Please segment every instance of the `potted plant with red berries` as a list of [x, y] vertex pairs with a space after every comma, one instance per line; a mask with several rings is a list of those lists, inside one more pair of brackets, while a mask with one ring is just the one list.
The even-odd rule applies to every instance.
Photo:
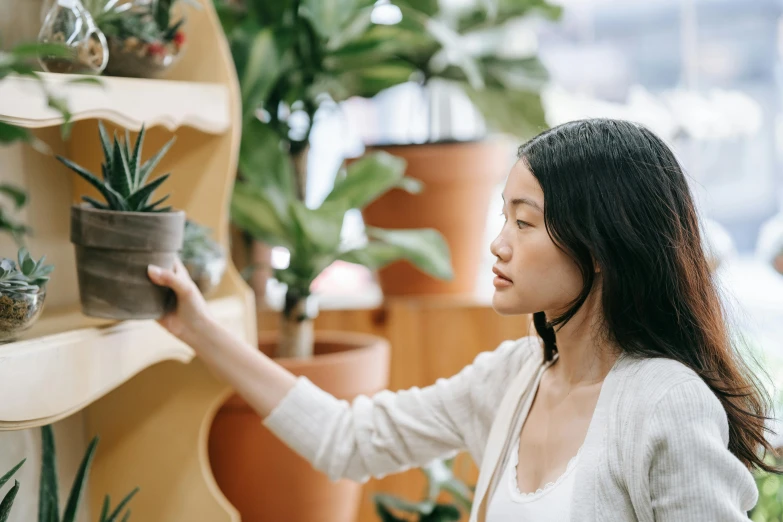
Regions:
[[181, 57], [184, 51], [185, 37], [183, 30], [185, 18], [173, 16], [172, 11], [178, 0], [135, 0], [131, 2], [123, 3], [118, 0], [85, 0], [85, 4], [99, 27], [106, 37], [109, 49], [109, 61], [104, 71], [105, 75], [149, 78], [160, 76]]

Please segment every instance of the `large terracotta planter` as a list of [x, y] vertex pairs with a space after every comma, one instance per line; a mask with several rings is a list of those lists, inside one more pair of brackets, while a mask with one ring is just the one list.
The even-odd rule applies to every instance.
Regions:
[[[241, 514], [243, 522], [283, 521], [288, 522], [351, 522], [356, 518], [361, 500], [362, 485], [344, 479], [334, 483], [291, 450], [262, 425], [261, 417], [240, 397], [234, 394], [221, 408], [214, 419], [209, 438], [209, 453], [213, 474], [222, 491]], [[338, 332], [317, 332], [316, 337], [316, 356], [310, 359], [275, 359], [296, 375], [304, 375], [315, 384], [338, 398], [350, 400], [361, 394], [369, 395], [386, 388], [388, 384], [390, 350], [387, 340], [370, 335]], [[276, 334], [259, 339], [260, 350], [271, 354], [277, 342]], [[320, 430], [321, 426], [313, 426], [312, 430]]]
[[469, 294], [474, 292], [481, 260], [490, 199], [494, 188], [507, 174], [513, 162], [513, 150], [506, 140], [493, 141], [466, 142], [377, 147], [372, 148], [404, 158], [407, 162], [406, 175], [421, 180], [425, 185], [424, 191], [417, 196], [398, 189], [390, 191], [364, 209], [363, 216], [366, 225], [387, 228], [435, 228], [444, 235], [450, 247], [455, 277], [450, 281], [440, 281], [423, 273], [406, 261], [396, 262], [379, 271], [380, 284], [385, 295]]

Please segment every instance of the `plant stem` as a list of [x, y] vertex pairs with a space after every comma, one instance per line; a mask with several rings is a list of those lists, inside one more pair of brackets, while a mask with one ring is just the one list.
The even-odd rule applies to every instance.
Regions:
[[285, 306], [280, 318], [280, 334], [277, 357], [292, 358], [309, 358], [313, 356], [314, 346], [314, 314], [308, 311], [308, 304], [312, 304], [311, 296], [303, 297], [287, 291]]
[[307, 164], [309, 149], [309, 143], [305, 142], [304, 147], [300, 150], [292, 151], [292, 160], [294, 168], [295, 183], [297, 190], [297, 195], [300, 201], [305, 202], [306, 200], [307, 176]]

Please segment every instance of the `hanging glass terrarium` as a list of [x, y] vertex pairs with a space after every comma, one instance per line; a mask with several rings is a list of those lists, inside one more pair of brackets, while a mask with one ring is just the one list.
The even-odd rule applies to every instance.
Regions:
[[105, 36], [97, 27], [92, 17], [79, 0], [56, 0], [53, 4], [46, 15], [38, 37], [38, 42], [64, 44], [72, 50], [72, 55], [67, 57], [55, 56], [41, 56], [40, 62], [45, 71], [60, 73], [91, 74], [100, 74], [104, 69], [108, 61], [108, 48]]

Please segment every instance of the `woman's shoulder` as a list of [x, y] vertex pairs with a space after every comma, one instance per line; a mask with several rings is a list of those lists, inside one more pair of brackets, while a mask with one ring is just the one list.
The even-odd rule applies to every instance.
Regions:
[[618, 363], [618, 384], [616, 392], [615, 410], [623, 410], [624, 415], [618, 411], [614, 411], [631, 424], [645, 425], [657, 418], [659, 422], [665, 419], [675, 425], [680, 422], [685, 423], [703, 423], [715, 426], [727, 440], [728, 430], [726, 415], [720, 400], [705, 382], [694, 370], [682, 363], [668, 358], [648, 358], [623, 356]]

